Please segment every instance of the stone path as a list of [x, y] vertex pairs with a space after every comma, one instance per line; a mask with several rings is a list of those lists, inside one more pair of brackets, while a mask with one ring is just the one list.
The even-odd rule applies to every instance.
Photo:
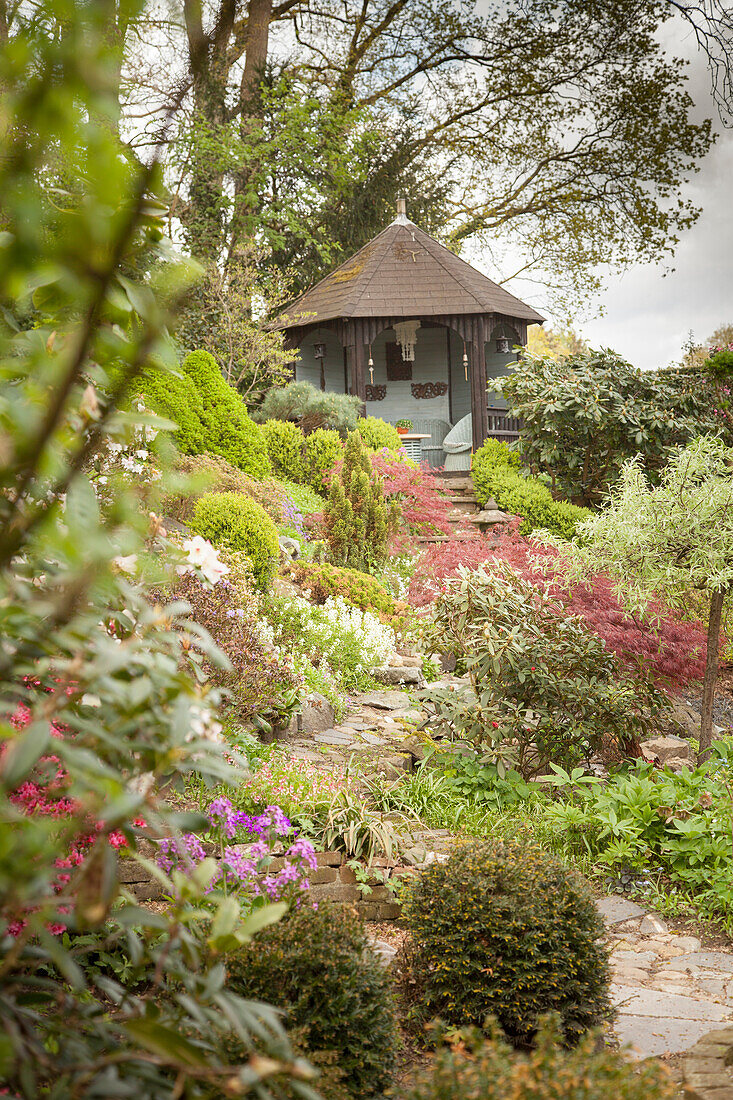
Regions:
[[639, 1058], [687, 1050], [716, 1025], [733, 1019], [733, 955], [722, 951], [702, 951], [699, 938], [671, 933], [664, 921], [623, 897], [610, 896], [597, 903], [607, 925], [613, 978], [612, 998], [619, 1014], [614, 1029], [620, 1043], [631, 1044], [632, 1056]]

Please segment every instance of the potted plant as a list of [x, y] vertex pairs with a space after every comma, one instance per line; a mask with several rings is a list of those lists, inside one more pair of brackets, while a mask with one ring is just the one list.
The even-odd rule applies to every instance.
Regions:
[[413, 427], [413, 422], [408, 418], [398, 419], [395, 426], [397, 431], [401, 436], [411, 431]]

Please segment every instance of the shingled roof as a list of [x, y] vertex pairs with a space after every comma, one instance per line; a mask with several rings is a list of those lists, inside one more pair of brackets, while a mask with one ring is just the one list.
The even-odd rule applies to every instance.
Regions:
[[531, 307], [483, 275], [400, 214], [395, 221], [355, 254], [291, 304], [274, 326], [282, 329], [340, 318], [375, 317], [422, 317], [484, 313], [497, 314], [539, 324], [545, 319]]

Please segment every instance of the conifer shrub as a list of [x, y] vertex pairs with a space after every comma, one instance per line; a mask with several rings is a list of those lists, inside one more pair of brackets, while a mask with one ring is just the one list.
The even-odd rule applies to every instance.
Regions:
[[279, 420], [268, 420], [261, 426], [269, 458], [276, 476], [298, 483], [304, 481], [304, 458], [305, 440], [302, 432], [296, 424]]
[[242, 551], [250, 561], [255, 584], [262, 589], [269, 588], [280, 556], [277, 528], [263, 508], [252, 500], [236, 492], [205, 493], [196, 503], [190, 522], [191, 531], [209, 540], [215, 546], [222, 546], [235, 551]]
[[395, 427], [382, 419], [372, 416], [360, 418], [357, 423], [357, 428], [366, 446], [375, 452], [386, 448], [391, 451], [397, 451], [401, 446], [400, 436]]
[[[324, 1062], [324, 1055], [337, 1055], [336, 1063], [342, 1074], [341, 1083], [351, 1097], [368, 1100], [389, 1084], [400, 1040], [389, 978], [371, 950], [362, 925], [353, 909], [325, 902], [316, 909], [305, 904], [258, 934], [255, 940], [227, 958], [227, 988], [248, 999], [265, 1000], [285, 1011], [287, 1028], [294, 1030], [305, 1054], [317, 1064]], [[320, 1091], [326, 1082], [319, 1081], [316, 1087]]]
[[256, 414], [260, 424], [269, 418], [295, 422], [307, 435], [319, 428], [335, 430], [343, 436], [356, 428], [361, 402], [357, 396], [321, 391], [306, 381], [297, 381], [282, 387], [274, 387], [269, 391]]
[[254, 478], [265, 478], [272, 470], [262, 430], [250, 419], [243, 399], [225, 380], [213, 356], [206, 351], [196, 351], [189, 354], [183, 362], [183, 370], [197, 390], [203, 407], [204, 449], [219, 455]]
[[176, 375], [150, 364], [137, 378], [134, 387], [133, 396], [141, 398], [149, 410], [174, 422], [176, 426], [173, 434], [178, 450], [187, 455], [199, 454], [206, 449], [205, 431], [203, 421], [203, 405], [200, 394], [187, 374], [181, 370]]
[[311, 600], [317, 604], [324, 604], [330, 596], [339, 596], [354, 606], [378, 614], [382, 619], [393, 620], [401, 609], [387, 589], [374, 578], [365, 573], [328, 564], [298, 560], [288, 566], [288, 574], [298, 584], [309, 589]]
[[550, 1016], [539, 1029], [533, 1050], [525, 1055], [518, 1055], [498, 1036], [488, 1041], [476, 1030], [462, 1036], [454, 1048], [444, 1047], [432, 1064], [419, 1070], [413, 1082], [399, 1094], [400, 1100], [521, 1100], [674, 1100], [677, 1094], [673, 1081], [662, 1066], [650, 1059], [641, 1063], [628, 1061], [623, 1054], [598, 1043], [596, 1036], [585, 1036], [572, 1050], [564, 1048], [554, 1019]]
[[456, 850], [447, 862], [431, 864], [414, 883], [404, 910], [412, 938], [404, 959], [417, 1001], [412, 1018], [424, 1024], [437, 1016], [451, 1026], [482, 1026], [489, 1015], [495, 1017], [512, 1043], [519, 1045], [531, 1042], [543, 1014], [557, 1012], [564, 1040], [572, 1046], [585, 1032], [611, 1017], [608, 959], [600, 941], [605, 929], [588, 887], [578, 874], [544, 851], [512, 840], [475, 841]]
[[348, 436], [345, 447], [343, 467], [331, 478], [329, 497], [324, 513], [325, 536], [329, 555], [332, 564], [368, 572], [379, 570], [386, 562], [389, 537], [395, 527], [398, 505], [388, 506], [384, 498], [381, 479], [374, 474], [360, 434], [355, 431]]
[[343, 456], [343, 443], [338, 431], [318, 428], [306, 437], [305, 448], [305, 475], [304, 479], [315, 491], [320, 493], [326, 491], [332, 473], [337, 463]]
[[483, 506], [493, 496], [500, 509], [523, 518], [519, 533], [526, 535], [537, 529], [545, 529], [567, 540], [572, 539], [578, 525], [593, 515], [589, 510], [564, 501], [555, 501], [548, 487], [537, 479], [523, 473], [519, 468], [515, 455], [505, 444], [488, 441], [475, 454], [472, 467], [472, 477], [476, 496]]

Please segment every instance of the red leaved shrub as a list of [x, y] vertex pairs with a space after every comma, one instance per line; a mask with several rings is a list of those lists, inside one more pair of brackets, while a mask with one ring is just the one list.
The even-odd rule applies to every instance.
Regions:
[[537, 583], [548, 583], [570, 614], [578, 614], [630, 670], [646, 667], [660, 685], [680, 688], [703, 676], [706, 653], [706, 633], [701, 623], [680, 621], [677, 614], [658, 601], [650, 605], [643, 619], [632, 616], [624, 609], [614, 595], [612, 582], [607, 576], [596, 576], [586, 583], [567, 590], [557, 583], [558, 552], [551, 548], [538, 548], [517, 534], [517, 522], [504, 528], [499, 538], [485, 536], [465, 541], [456, 540], [435, 546], [424, 552], [411, 582], [409, 598], [413, 607], [425, 607], [435, 599], [441, 583], [454, 574], [461, 564], [471, 569], [493, 558], [505, 561], [524, 577]]
[[371, 455], [372, 468], [383, 480], [384, 497], [399, 500], [403, 522], [408, 525], [411, 535], [452, 534], [453, 528], [449, 516], [452, 506], [438, 480], [422, 466], [412, 467], [386, 449]]

